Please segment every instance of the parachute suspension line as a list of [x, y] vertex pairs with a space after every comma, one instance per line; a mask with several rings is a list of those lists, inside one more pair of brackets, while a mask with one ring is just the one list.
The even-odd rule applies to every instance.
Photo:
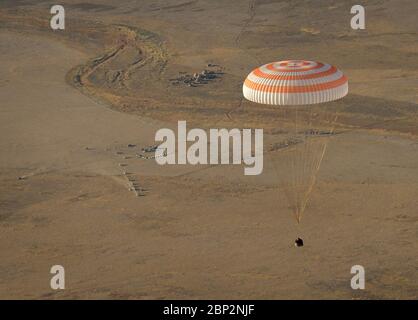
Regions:
[[[303, 133], [303, 151], [301, 151], [302, 161], [302, 183], [305, 182], [309, 187], [311, 184], [311, 178], [310, 173], [312, 172], [310, 164], [315, 160], [310, 138], [306, 131], [306, 127]], [[306, 189], [306, 186], [301, 186], [302, 198], [300, 203], [299, 220], [300, 221], [305, 208], [304, 204], [308, 195], [304, 190]], [[307, 123], [308, 124], [307, 129], [311, 128], [312, 118], [312, 108], [310, 108], [309, 116]]]
[[307, 203], [309, 199], [310, 194], [312, 191], [316, 182], [317, 174], [319, 172], [320, 166], [325, 154], [325, 152], [327, 148], [327, 144], [325, 143], [323, 146], [321, 154], [318, 162], [314, 169], [314, 171], [311, 177], [311, 181], [310, 181], [308, 189], [306, 192], [304, 199], [301, 206], [302, 207], [301, 209], [302, 213], [303, 213], [306, 207]]
[[[303, 132], [304, 143], [303, 160], [302, 168], [303, 168], [303, 179], [310, 187], [311, 183], [311, 178], [310, 173], [312, 172], [311, 167], [312, 162], [315, 160], [310, 137], [305, 127], [305, 132]], [[302, 194], [303, 197], [300, 204], [300, 215], [299, 220], [301, 220], [302, 215], [304, 211], [304, 207], [303, 205], [306, 200], [307, 194], [304, 190], [307, 188], [303, 185]], [[308, 124], [307, 129], [311, 128], [312, 120], [312, 108], [310, 108], [309, 116], [307, 123]]]
[[[298, 191], [300, 184], [300, 178], [298, 174], [298, 162], [300, 163], [301, 158], [298, 158], [298, 152], [297, 147], [296, 145], [295, 152], [295, 156], [290, 158], [292, 158], [293, 162], [292, 160], [292, 170], [291, 175], [293, 172], [293, 194], [295, 198], [294, 201], [295, 212], [294, 212], [298, 225], [300, 222], [300, 218], [299, 197], [300, 195]], [[297, 140], [298, 130], [298, 107], [296, 107], [295, 110], [295, 120], [294, 124], [295, 132], [295, 137]]]
[[299, 133], [302, 137], [303, 145], [301, 146], [300, 155], [301, 162], [300, 167], [302, 172], [298, 173], [300, 177], [299, 182], [299, 188], [298, 193], [300, 194], [300, 198], [298, 204], [299, 211], [298, 212], [298, 221], [300, 222], [302, 218], [302, 215], [305, 209], [303, 205], [306, 200], [307, 194], [306, 189], [312, 184], [311, 173], [312, 171], [311, 166], [315, 159], [315, 153], [313, 148], [312, 141], [307, 130], [310, 128], [311, 122], [312, 112], [312, 108], [308, 108], [311, 110], [308, 115], [305, 114], [305, 119], [300, 120], [304, 122], [303, 130]]
[[314, 179], [316, 172], [312, 169], [316, 166], [318, 151], [318, 145], [314, 140], [312, 136], [314, 132], [312, 128], [312, 121], [313, 123], [312, 116], [313, 110], [311, 107], [310, 109], [308, 121], [308, 131], [305, 131], [304, 135], [305, 141], [305, 149], [304, 153], [305, 157], [305, 161], [303, 167], [305, 171], [304, 172], [305, 177], [306, 185], [303, 191], [303, 198], [300, 205], [301, 207], [301, 215], [303, 214], [311, 191], [312, 191], [314, 183]]
[[[303, 202], [302, 204], [301, 213], [303, 213], [306, 208], [309, 197], [316, 183], [317, 175], [320, 169], [324, 156], [326, 152], [329, 140], [329, 136], [323, 138], [319, 137], [319, 139], [323, 139], [322, 142], [323, 142], [320, 146], [321, 152], [318, 154], [320, 154], [319, 158], [317, 162], [315, 161], [312, 162], [313, 168], [312, 173], [312, 179], [310, 183]], [[330, 136], [334, 134], [335, 129], [335, 125], [339, 115], [336, 113], [332, 120], [332, 117], [331, 119], [331, 123], [332, 127], [331, 128], [326, 134]], [[330, 121], [327, 118], [326, 120], [329, 124]]]
[[[272, 151], [271, 158], [274, 171], [280, 181], [277, 189], [278, 193], [284, 191], [289, 201], [289, 206], [298, 225], [300, 223], [315, 185], [320, 167], [326, 152], [329, 139], [329, 135], [333, 134], [335, 129], [334, 125], [339, 115], [331, 115], [328, 113], [315, 114], [313, 108], [303, 110], [292, 107], [289, 111], [284, 107], [280, 111], [281, 115], [285, 115], [290, 122], [289, 124], [288, 138], [296, 139], [297, 143], [289, 146], [285, 149], [277, 153], [280, 155], [277, 159], [272, 155], [277, 151]], [[277, 162], [281, 159], [283, 165], [279, 168]], [[284, 188], [279, 188], [281, 183]], [[320, 130], [324, 130], [323, 134]]]
[[[288, 160], [294, 158], [288, 154], [294, 152], [292, 145], [289, 149], [281, 150], [271, 150], [271, 152], [265, 152], [271, 159], [270, 159], [274, 169], [275, 175], [279, 179], [278, 184], [276, 189], [279, 197], [283, 191], [284, 192], [289, 202], [290, 208], [295, 217], [298, 222], [297, 207], [297, 201], [294, 183], [294, 181], [290, 181], [290, 179], [285, 179], [280, 173], [277, 162], [273, 154], [277, 152], [279, 155], [283, 154], [284, 159], [284, 163], [293, 166], [291, 170], [286, 171], [287, 174], [294, 171], [296, 167], [294, 161]], [[279, 115], [282, 120], [289, 119], [291, 120], [293, 116], [291, 112], [285, 108], [279, 108]], [[296, 131], [296, 121], [291, 121], [291, 131], [294, 130]]]

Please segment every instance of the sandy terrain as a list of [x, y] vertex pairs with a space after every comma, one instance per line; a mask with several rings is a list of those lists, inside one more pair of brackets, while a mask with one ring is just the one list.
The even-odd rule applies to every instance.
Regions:
[[[0, 298], [153, 299], [221, 299], [238, 298], [273, 299], [317, 298], [336, 299], [418, 299], [417, 253], [418, 207], [418, 73], [417, 20], [411, 13], [418, 7], [415, 1], [368, 1], [367, 31], [355, 32], [349, 28], [350, 3], [333, 1], [290, 1], [146, 1], [120, 0], [60, 1], [67, 9], [67, 31], [55, 32], [49, 29], [49, 1], [21, 0], [0, 3], [0, 262]], [[269, 152], [270, 146], [282, 140], [279, 128], [287, 121], [277, 108], [255, 105], [241, 98], [242, 79], [259, 64], [291, 57], [313, 59], [335, 64], [345, 72], [350, 80], [350, 94], [342, 100], [328, 104], [328, 108], [338, 112], [338, 134], [332, 137], [302, 223], [296, 226], [286, 198], [278, 186], [274, 166], [280, 166], [281, 152]], [[252, 127], [265, 129], [264, 174], [252, 177], [243, 175], [243, 166], [159, 166], [154, 161], [134, 157], [142, 148], [154, 144], [154, 133], [161, 128], [175, 128], [177, 120], [188, 120], [189, 127]], [[174, 84], [171, 80], [183, 72], [200, 72], [209, 63], [216, 64], [221, 77], [197, 88]], [[366, 291], [353, 291], [350, 286], [350, 267], [357, 263], [366, 268]], [[66, 272], [66, 290], [51, 291], [49, 268], [55, 264], [64, 265]], [[137, 197], [128, 187], [124, 170], [143, 188], [143, 196]], [[292, 241], [301, 234], [305, 240], [305, 248], [295, 248]]]

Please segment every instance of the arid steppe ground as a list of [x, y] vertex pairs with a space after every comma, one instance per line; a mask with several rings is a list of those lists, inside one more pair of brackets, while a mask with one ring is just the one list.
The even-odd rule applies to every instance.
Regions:
[[[144, 1], [124, 0], [62, 0], [67, 16], [66, 31], [52, 31], [49, 25], [51, 0], [2, 0], [0, 8], [0, 299], [418, 299], [418, 59], [416, 1], [372, 0], [366, 2], [366, 31], [350, 29], [351, 1], [198, 0]], [[286, 125], [286, 119], [277, 107], [257, 105], [242, 99], [242, 82], [251, 70], [264, 63], [294, 58], [323, 61], [337, 66], [349, 77], [349, 95], [326, 106], [338, 113], [337, 133], [331, 139], [302, 223], [297, 227], [286, 198], [279, 188], [274, 168], [280, 165], [280, 151], [270, 149], [283, 139], [280, 128]], [[177, 120], [187, 120], [189, 128], [264, 128], [264, 172], [258, 176], [244, 176], [242, 165], [199, 166], [185, 165], [162, 166], [134, 155], [154, 143], [155, 132], [161, 128], [176, 128]], [[172, 84], [181, 72], [200, 72], [209, 64], [216, 65], [221, 77], [199, 87]], [[66, 289], [58, 292], [50, 289], [51, 265], [64, 265], [66, 273]], [[350, 288], [351, 266], [359, 264], [366, 268], [366, 289], [354, 291]], [[128, 189], [125, 171], [145, 190], [140, 198]], [[293, 241], [300, 234], [305, 240], [304, 248], [294, 248]]]

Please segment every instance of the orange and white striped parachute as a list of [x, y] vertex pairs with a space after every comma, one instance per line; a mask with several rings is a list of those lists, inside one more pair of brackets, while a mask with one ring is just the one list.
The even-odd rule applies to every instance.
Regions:
[[245, 80], [243, 86], [243, 94], [246, 99], [261, 104], [278, 105], [277, 120], [281, 126], [279, 135], [274, 138], [283, 140], [277, 143], [278, 149], [271, 149], [269, 155], [277, 154], [272, 162], [278, 177], [278, 183], [287, 196], [292, 210], [299, 224], [317, 179], [317, 175], [326, 150], [329, 139], [333, 134], [337, 116], [336, 112], [327, 112], [325, 107], [321, 105], [316, 107], [310, 105], [337, 100], [348, 94], [348, 81], [342, 72], [332, 65], [318, 62], [302, 60], [287, 60], [266, 64], [252, 71]]
[[345, 96], [348, 92], [348, 83], [347, 79], [342, 72], [332, 65], [313, 61], [299, 60], [287, 60], [266, 64], [252, 71], [247, 77], [243, 85], [243, 94], [245, 98], [256, 103], [276, 105], [305, 105], [321, 103], [336, 100]]

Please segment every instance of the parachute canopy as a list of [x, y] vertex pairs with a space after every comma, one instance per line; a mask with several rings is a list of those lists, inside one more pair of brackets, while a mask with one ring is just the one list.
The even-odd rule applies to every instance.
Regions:
[[336, 100], [345, 96], [348, 92], [348, 81], [342, 72], [335, 67], [331, 65], [319, 62], [302, 60], [287, 60], [266, 64], [252, 71], [247, 77], [243, 85], [243, 94], [245, 98], [253, 102], [264, 104], [279, 105], [305, 105], [321, 103]]

